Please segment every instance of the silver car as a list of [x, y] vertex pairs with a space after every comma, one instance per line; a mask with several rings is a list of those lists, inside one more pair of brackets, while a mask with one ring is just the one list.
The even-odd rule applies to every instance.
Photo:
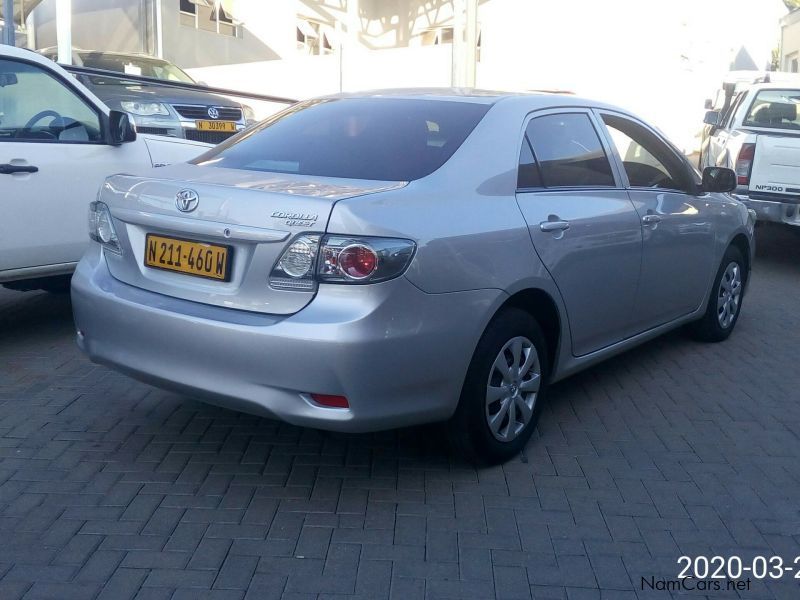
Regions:
[[77, 268], [72, 289], [78, 344], [92, 359], [150, 383], [227, 407], [326, 430], [362, 432], [444, 420], [453, 443], [464, 454], [485, 462], [503, 461], [521, 450], [533, 431], [549, 384], [683, 324], [702, 340], [721, 341], [730, 336], [739, 316], [753, 253], [753, 214], [726, 193], [737, 184], [732, 170], [713, 167], [700, 176], [656, 130], [620, 109], [571, 96], [506, 94], [452, 90], [404, 90], [328, 97], [298, 104], [186, 164], [167, 167], [143, 176], [121, 175], [109, 178], [90, 210], [91, 247]]

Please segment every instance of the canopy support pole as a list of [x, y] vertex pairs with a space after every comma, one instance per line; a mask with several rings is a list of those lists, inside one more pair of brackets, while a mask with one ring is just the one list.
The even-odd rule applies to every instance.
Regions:
[[4, 24], [2, 40], [0, 40], [0, 43], [6, 44], [11, 46], [15, 46], [15, 25], [13, 16], [14, 12], [14, 0], [3, 0], [3, 14]]
[[70, 65], [73, 63], [72, 50], [72, 0], [56, 0], [56, 31], [58, 54], [58, 63]]

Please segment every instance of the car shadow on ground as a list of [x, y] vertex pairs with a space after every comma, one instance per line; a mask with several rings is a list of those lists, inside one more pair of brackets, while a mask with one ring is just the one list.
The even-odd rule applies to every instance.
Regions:
[[0, 350], [9, 350], [11, 344], [28, 343], [50, 337], [54, 339], [73, 332], [71, 303], [68, 293], [52, 294], [40, 291], [26, 292], [11, 291], [0, 287]]
[[[591, 405], [601, 397], [626, 396], [632, 375], [644, 377], [680, 378], [680, 356], [698, 351], [698, 344], [675, 330], [552, 386], [537, 429], [522, 456], [515, 460], [527, 461], [529, 456], [539, 452], [539, 446], [570, 434], [559, 429], [561, 415], [590, 414], [602, 409]], [[197, 418], [241, 425], [241, 431], [232, 435], [249, 435], [260, 430], [280, 432], [280, 436], [288, 441], [342, 447], [344, 455], [360, 451], [401, 458], [406, 461], [423, 463], [433, 468], [468, 466], [449, 453], [441, 425], [435, 424], [369, 434], [343, 434], [315, 431], [278, 423], [267, 419], [246, 416], [163, 391], [151, 389], [145, 394], [174, 407], [175, 411], [193, 411]], [[79, 353], [73, 342], [72, 312], [69, 295], [38, 292], [12, 292], [0, 288], [0, 356], [13, 357], [19, 353], [45, 352], [57, 345], [58, 351], [78, 357]], [[784, 227], [765, 225], [758, 228], [757, 253], [750, 295], [766, 293], [757, 286], [762, 274], [794, 277], [798, 282], [798, 293], [792, 302], [800, 298], [800, 232]], [[145, 407], [133, 406], [129, 416], [150, 431], [165, 421], [163, 413], [153, 414]], [[746, 336], [746, 330], [759, 326], [759, 318], [744, 310], [737, 334]], [[676, 374], [669, 373], [671, 364], [676, 368]], [[0, 386], [4, 380], [0, 369]]]

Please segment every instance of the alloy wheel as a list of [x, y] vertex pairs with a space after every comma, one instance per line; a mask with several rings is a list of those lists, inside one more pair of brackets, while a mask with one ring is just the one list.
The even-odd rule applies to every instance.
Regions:
[[726, 268], [721, 279], [717, 297], [717, 314], [719, 323], [722, 328], [726, 329], [732, 325], [735, 319], [739, 309], [742, 291], [742, 281], [740, 265], [736, 262], [731, 262]]
[[490, 370], [486, 392], [485, 413], [489, 429], [494, 437], [500, 442], [510, 442], [523, 432], [532, 419], [537, 398], [541, 383], [541, 363], [535, 345], [526, 337], [518, 336], [508, 341], [499, 352]]

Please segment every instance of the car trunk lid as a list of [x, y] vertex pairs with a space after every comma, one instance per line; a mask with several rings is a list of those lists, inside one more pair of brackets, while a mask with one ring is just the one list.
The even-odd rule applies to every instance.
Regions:
[[403, 183], [301, 176], [225, 169], [182, 164], [159, 169], [158, 178], [121, 175], [109, 178], [99, 198], [109, 206], [122, 249], [122, 254], [105, 253], [109, 269], [116, 279], [140, 288], [178, 298], [235, 309], [274, 314], [292, 314], [302, 309], [313, 297], [316, 290], [277, 290], [269, 286], [269, 273], [286, 248], [299, 234], [325, 231], [333, 205], [339, 200], [401, 187]]

